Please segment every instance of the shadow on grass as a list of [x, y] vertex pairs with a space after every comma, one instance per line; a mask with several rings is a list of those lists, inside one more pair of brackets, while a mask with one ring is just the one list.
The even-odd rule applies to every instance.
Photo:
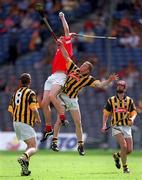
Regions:
[[[100, 175], [98, 174], [103, 175], [104, 173], [104, 175], [108, 174], [112, 175], [110, 174], [118, 174], [118, 172], [92, 172], [90, 173], [86, 173], [89, 175], [98, 175], [96, 174]], [[84, 174], [80, 173], [78, 174], [82, 175]]]
[[87, 173], [90, 174], [119, 174], [116, 172], [95, 172], [97, 173], [94, 172], [92, 173]]
[[21, 177], [20, 175], [16, 175], [14, 176], [10, 175], [8, 176], [0, 175], [0, 178], [4, 178], [8, 177], [6, 178], [11, 177], [9, 178]]

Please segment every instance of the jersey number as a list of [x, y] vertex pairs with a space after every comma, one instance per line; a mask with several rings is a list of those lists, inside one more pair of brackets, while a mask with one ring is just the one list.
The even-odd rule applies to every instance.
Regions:
[[20, 104], [21, 100], [22, 92], [17, 92], [15, 98], [15, 104], [18, 105]]

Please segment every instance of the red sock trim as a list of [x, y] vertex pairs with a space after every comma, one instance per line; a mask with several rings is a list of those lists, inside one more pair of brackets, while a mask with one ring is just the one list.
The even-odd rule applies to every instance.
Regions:
[[46, 125], [45, 127], [45, 131], [49, 131], [47, 132], [52, 131], [52, 126], [50, 125]]
[[66, 115], [62, 114], [59, 116], [61, 121], [64, 121], [65, 120], [65, 116]]

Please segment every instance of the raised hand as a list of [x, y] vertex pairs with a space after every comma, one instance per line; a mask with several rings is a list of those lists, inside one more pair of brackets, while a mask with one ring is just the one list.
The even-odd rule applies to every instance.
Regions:
[[114, 73], [110, 75], [108, 79], [110, 82], [115, 81], [117, 81], [119, 78], [118, 74]]
[[76, 33], [74, 32], [68, 34], [72, 37], [75, 37], [76, 35]]
[[64, 17], [64, 13], [62, 12], [60, 12], [59, 15], [60, 18], [63, 18]]
[[101, 130], [102, 133], [106, 133], [107, 131], [106, 132], [106, 127], [102, 127]]

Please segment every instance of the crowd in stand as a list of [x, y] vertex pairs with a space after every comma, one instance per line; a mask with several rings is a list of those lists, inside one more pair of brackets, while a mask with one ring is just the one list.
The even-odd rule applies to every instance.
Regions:
[[[29, 52], [38, 51], [43, 47], [44, 43], [50, 35], [48, 31], [41, 21], [41, 20], [37, 12], [35, 12], [35, 6], [36, 0], [29, 1], [25, 0], [20, 1], [16, 0], [2, 0], [0, 3], [0, 32], [1, 46], [3, 50], [0, 54], [0, 61], [5, 62], [7, 61], [14, 65], [18, 57], [24, 54]], [[95, 11], [93, 19], [86, 21], [80, 32], [80, 33], [92, 35], [96, 34], [99, 35], [108, 35], [108, 31], [107, 27], [110, 20], [109, 13], [109, 8], [107, 3], [103, 0], [99, 1], [75, 0], [43, 0], [45, 7], [45, 11], [49, 21], [55, 31], [59, 31], [59, 25], [58, 14], [60, 10], [64, 11], [69, 21], [75, 21], [83, 15], [81, 14], [87, 12], [87, 7], [89, 12]], [[141, 1], [137, 0], [129, 1], [118, 0], [113, 14], [112, 15], [112, 29], [110, 33], [112, 35], [118, 37], [118, 41], [117, 45], [121, 47], [131, 47], [129, 48], [141, 47], [142, 41], [140, 34], [142, 27], [142, 6]], [[75, 42], [78, 52], [82, 51], [86, 53], [84, 44], [88, 44], [93, 45], [94, 39], [82, 38]], [[4, 44], [2, 38], [6, 40], [5, 47]]]
[[[30, 1], [26, 0], [20, 0], [22, 1], [14, 0], [4, 0], [0, 1], [0, 38], [2, 43], [2, 36], [7, 43], [4, 52], [9, 55], [4, 55], [0, 57], [8, 61], [13, 64], [15, 64], [16, 59], [21, 55], [31, 51], [41, 50], [40, 49], [49, 36], [49, 33], [46, 27], [42, 23], [38, 13], [35, 10], [35, 5], [37, 1], [35, 0]], [[83, 6], [87, 6], [89, 9], [90, 7], [89, 11], [92, 11], [91, 1], [83, 0], [84, 1], [72, 0], [67, 1], [65, 0], [44, 0], [43, 2], [45, 6], [45, 12], [50, 23], [55, 31], [59, 30], [59, 23], [58, 14], [60, 10], [64, 11], [71, 19], [73, 15], [74, 17], [75, 11], [77, 11], [83, 13], [80, 9], [79, 9], [82, 5], [82, 10], [83, 12]]]

